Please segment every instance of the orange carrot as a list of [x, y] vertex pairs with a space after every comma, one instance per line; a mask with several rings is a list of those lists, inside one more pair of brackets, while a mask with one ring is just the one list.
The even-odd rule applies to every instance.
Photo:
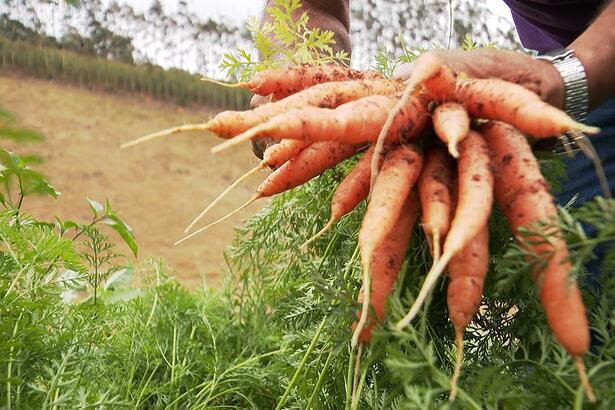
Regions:
[[538, 138], [546, 138], [572, 131], [579, 131], [590, 134], [598, 133], [600, 128], [587, 126], [575, 121], [564, 112], [543, 101], [538, 95], [522, 86], [499, 79], [470, 79], [459, 81], [456, 90], [456, 95], [460, 103], [464, 105], [469, 114], [474, 117], [497, 120], [505, 122], [512, 125], [521, 131]]
[[[567, 246], [557, 225], [557, 210], [549, 193], [547, 184], [523, 134], [509, 125], [497, 122], [490, 122], [481, 128], [493, 153], [496, 179], [495, 190], [496, 200], [508, 219], [516, 237], [525, 241], [521, 242], [543, 260], [535, 266], [533, 276], [539, 290], [539, 297], [544, 308], [548, 323], [559, 343], [574, 357], [581, 382], [589, 399], [593, 401], [594, 396], [585, 371], [582, 356], [588, 352], [590, 341], [590, 334], [584, 304], [576, 282], [569, 280], [571, 266]], [[547, 239], [543, 236], [520, 237], [519, 228], [537, 229], [540, 222], [552, 225], [547, 229]]]
[[260, 198], [268, 197], [286, 191], [303, 184], [356, 153], [360, 149], [357, 146], [332, 142], [323, 142], [310, 145], [273, 172], [259, 185], [254, 196], [238, 208], [221, 218], [203, 227], [184, 237], [174, 244], [178, 244], [188, 239], [235, 214]]
[[310, 144], [308, 143], [296, 140], [289, 140], [283, 139], [278, 143], [270, 146], [263, 152], [263, 159], [261, 163], [263, 167], [268, 167], [276, 170], [290, 159], [298, 154]]
[[422, 226], [426, 235], [432, 243], [434, 262], [439, 259], [440, 253], [441, 238], [445, 237], [450, 227], [451, 213], [452, 164], [450, 159], [444, 150], [436, 146], [426, 153], [423, 169], [417, 183], [422, 209]]
[[371, 147], [365, 153], [352, 170], [338, 186], [333, 196], [331, 204], [331, 213], [330, 218], [326, 225], [316, 234], [306, 241], [299, 249], [306, 250], [308, 245], [328, 231], [336, 222], [356, 208], [361, 201], [366, 198], [369, 192], [370, 184], [370, 171], [371, 159], [373, 152], [373, 147]]
[[463, 335], [465, 327], [470, 323], [473, 317], [478, 310], [480, 304], [485, 276], [488, 270], [489, 253], [488, 244], [489, 239], [487, 223], [472, 240], [455, 256], [451, 259], [448, 266], [449, 282], [447, 293], [447, 300], [449, 315], [455, 329], [455, 336], [457, 350], [456, 355], [456, 364], [451, 383], [451, 391], [449, 399], [454, 400], [457, 393], [457, 384], [463, 359]]
[[291, 158], [295, 156], [310, 144], [308, 143], [296, 140], [281, 140], [280, 142], [267, 148], [263, 154], [263, 160], [255, 167], [241, 176], [222, 192], [204, 209], [200, 213], [185, 229], [184, 232], [187, 232], [221, 200], [228, 193], [246, 179], [260, 171], [267, 168], [277, 169]]
[[[384, 321], [387, 300], [393, 288], [396, 279], [405, 257], [412, 232], [420, 210], [419, 201], [417, 197], [416, 190], [412, 190], [403, 204], [401, 211], [397, 220], [382, 242], [375, 250], [372, 257], [370, 270], [372, 277], [371, 283], [370, 302], [376, 316], [368, 319], [358, 339], [362, 343], [368, 343], [371, 339], [373, 329], [377, 323]], [[363, 302], [361, 292], [358, 302]], [[358, 324], [354, 322], [353, 329]]]
[[361, 250], [361, 258], [363, 270], [364, 301], [362, 314], [352, 339], [352, 344], [356, 345], [358, 338], [367, 319], [370, 287], [370, 268], [375, 249], [380, 245], [397, 220], [405, 201], [416, 182], [420, 173], [423, 161], [420, 151], [414, 144], [397, 146], [386, 155], [379, 174], [372, 191], [371, 197], [359, 233], [359, 246]]
[[313, 106], [328, 108], [334, 108], [347, 102], [371, 95], [391, 95], [401, 91], [403, 85], [401, 81], [381, 79], [383, 80], [357, 80], [334, 82], [319, 84], [299, 92], [281, 100], [262, 105], [252, 110], [244, 111], [226, 111], [218, 114], [205, 125], [206, 129], [215, 133], [222, 138], [230, 138], [268, 120], [274, 116], [292, 109]]
[[399, 80], [377, 79], [373, 80], [351, 80], [318, 84], [281, 100], [261, 105], [252, 110], [242, 111], [225, 111], [218, 114], [206, 123], [202, 124], [188, 124], [146, 135], [122, 145], [122, 149], [157, 138], [182, 132], [193, 131], [208, 131], [214, 133], [223, 138], [230, 138], [246, 131], [253, 127], [265, 122], [274, 116], [292, 109], [313, 106], [328, 108], [334, 108], [347, 102], [371, 95], [392, 95], [403, 90], [403, 83]]
[[407, 314], [397, 325], [398, 330], [409, 324], [416, 315], [451, 258], [463, 249], [479, 232], [486, 223], [490, 215], [493, 199], [493, 177], [488, 149], [483, 137], [476, 132], [471, 131], [460, 145], [460, 157], [458, 161], [458, 201], [453, 220], [444, 244], [442, 256], [429, 272], [415, 301]]
[[[212, 148], [212, 152], [219, 152], [225, 149], [256, 137], [267, 136], [276, 139], [296, 139], [314, 142], [314, 141], [331, 140], [350, 144], [361, 143], [375, 140], [386, 119], [388, 112], [398, 101], [397, 97], [378, 95], [362, 98], [342, 105], [334, 109], [330, 109], [315, 107], [308, 107], [292, 110], [274, 117], [268, 121]], [[411, 98], [408, 104], [400, 111], [387, 135], [386, 142], [398, 142], [402, 136], [406, 139], [410, 139], [419, 135], [426, 125], [428, 118], [425, 102], [418, 98]]]
[[255, 73], [253, 77], [247, 81], [234, 84], [227, 84], [205, 78], [203, 80], [229, 87], [235, 87], [248, 89], [253, 93], [265, 96], [271, 94], [276, 101], [317, 84], [329, 82], [349, 80], [382, 79], [384, 78], [381, 73], [374, 71], [358, 71], [342, 65], [334, 64], [320, 65], [300, 64], [281, 68], [266, 70]]
[[420, 56], [415, 63], [411, 76], [408, 81], [401, 97], [396, 104], [389, 112], [376, 140], [374, 155], [372, 159], [371, 181], [370, 185], [373, 186], [378, 174], [378, 162], [381, 158], [384, 144], [390, 133], [390, 129], [394, 128], [400, 114], [409, 104], [413, 98], [416, 98], [415, 89], [419, 84], [430, 87], [427, 91], [428, 96], [435, 99], [446, 98], [454, 91], [455, 77], [453, 72], [444, 65], [442, 59], [433, 53], [427, 53]]
[[413, 84], [421, 84], [430, 98], [439, 101], [455, 101], [455, 94], [456, 74], [444, 64], [444, 62], [440, 57], [433, 53], [425, 53], [416, 60], [410, 80]]
[[459, 155], [457, 148], [457, 144], [468, 134], [470, 127], [470, 118], [464, 107], [458, 103], [448, 102], [437, 107], [433, 114], [433, 121], [434, 129], [439, 138], [448, 146], [449, 153], [456, 159]]

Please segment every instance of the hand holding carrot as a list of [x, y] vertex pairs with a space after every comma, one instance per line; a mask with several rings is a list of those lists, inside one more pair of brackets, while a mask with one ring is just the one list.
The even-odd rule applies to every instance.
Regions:
[[[557, 108], [563, 108], [564, 94], [563, 82], [557, 70], [549, 63], [543, 60], [537, 60], [526, 54], [498, 49], [485, 48], [468, 51], [456, 50], [432, 50], [425, 54], [437, 56], [448, 67], [457, 73], [464, 73], [467, 77], [479, 79], [496, 78], [520, 85], [539, 95], [541, 99]], [[412, 74], [415, 63], [401, 64], [395, 72], [395, 77], [402, 79], [408, 79]]]

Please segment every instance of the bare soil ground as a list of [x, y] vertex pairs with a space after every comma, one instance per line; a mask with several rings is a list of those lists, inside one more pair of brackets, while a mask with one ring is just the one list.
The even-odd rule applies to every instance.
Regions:
[[[138, 262], [154, 257], [162, 257], [185, 286], [192, 288], [205, 282], [210, 286], [218, 286], [226, 269], [223, 252], [234, 236], [233, 227], [263, 206], [263, 202], [251, 206], [228, 221], [178, 246], [172, 243], [183, 235], [183, 229], [200, 210], [237, 177], [255, 165], [257, 161], [247, 146], [216, 156], [209, 154], [209, 148], [220, 140], [211, 135], [195, 133], [175, 136], [123, 150], [119, 148], [120, 144], [141, 135], [184, 123], [200, 122], [209, 117], [208, 110], [183, 109], [172, 105], [148, 101], [143, 97], [114, 95], [90, 91], [0, 72], [0, 105], [15, 114], [21, 126], [41, 131], [46, 137], [45, 143], [10, 146], [19, 153], [35, 153], [44, 157], [44, 163], [37, 167], [63, 195], [57, 200], [30, 198], [25, 205], [26, 211], [41, 218], [61, 217], [85, 222], [89, 217], [87, 197], [102, 202], [107, 197], [115, 209], [134, 229], [140, 249]], [[230, 194], [203, 222], [211, 221], [247, 200], [254, 192], [261, 176], [247, 182]]]

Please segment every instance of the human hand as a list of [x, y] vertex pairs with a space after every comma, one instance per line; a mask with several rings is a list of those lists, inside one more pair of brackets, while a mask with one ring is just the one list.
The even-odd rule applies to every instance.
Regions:
[[[436, 55], [450, 68], [457, 73], [463, 73], [472, 78], [497, 78], [521, 85], [536, 93], [545, 101], [558, 108], [562, 108], [564, 101], [564, 84], [558, 71], [549, 62], [542, 60], [537, 60], [523, 53], [494, 49], [478, 49], [473, 51], [451, 50], [435, 50], [428, 52]], [[396, 78], [406, 79], [410, 77], [413, 69], [413, 63], [401, 64], [393, 73]]]
[[[263, 159], [263, 154], [266, 149], [277, 142], [274, 139], [266, 137], [264, 138], [257, 138], [251, 140], [252, 144], [252, 149], [254, 153], [259, 159]], [[257, 107], [266, 103], [270, 102], [270, 98], [266, 96], [254, 95], [250, 102], [250, 108], [253, 109]]]

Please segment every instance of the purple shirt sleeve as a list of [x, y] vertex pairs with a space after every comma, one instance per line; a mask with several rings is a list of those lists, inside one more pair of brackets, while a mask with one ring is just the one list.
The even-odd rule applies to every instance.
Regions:
[[601, 6], [606, 0], [504, 0], [511, 9], [513, 19], [523, 46], [527, 48], [543, 52], [567, 46], [586, 29], [599, 12]]

